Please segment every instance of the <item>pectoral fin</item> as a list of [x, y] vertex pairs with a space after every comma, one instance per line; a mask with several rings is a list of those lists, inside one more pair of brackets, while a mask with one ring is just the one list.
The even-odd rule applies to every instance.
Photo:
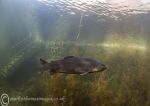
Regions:
[[85, 75], [89, 73], [90, 72], [85, 72], [83, 73], [79, 74], [81, 75]]

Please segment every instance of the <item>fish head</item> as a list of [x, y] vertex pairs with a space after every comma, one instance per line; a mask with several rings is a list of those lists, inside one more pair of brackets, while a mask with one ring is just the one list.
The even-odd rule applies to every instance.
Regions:
[[40, 61], [41, 65], [39, 74], [41, 74], [45, 72], [50, 71], [50, 63], [45, 60], [40, 58]]
[[105, 70], [106, 69], [108, 68], [103, 64], [99, 62], [94, 62], [96, 63], [92, 63], [92, 72], [100, 72]]

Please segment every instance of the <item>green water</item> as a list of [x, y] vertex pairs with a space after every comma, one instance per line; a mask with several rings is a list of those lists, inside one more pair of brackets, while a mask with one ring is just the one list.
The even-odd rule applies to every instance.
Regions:
[[[46, 98], [50, 97], [57, 98], [65, 97], [65, 101], [58, 100], [40, 101], [10, 101], [10, 106], [37, 106], [35, 105], [44, 106], [150, 106], [150, 86], [149, 82], [150, 78], [150, 53], [149, 49], [150, 33], [150, 2], [147, 0], [135, 0], [131, 1], [127, 0], [0, 0], [0, 94], [7, 93], [11, 97], [41, 97]], [[73, 75], [68, 75], [66, 79], [63, 79], [61, 74], [54, 75], [52, 79], [49, 74], [40, 76], [38, 73], [40, 66], [39, 59], [43, 58], [49, 61], [60, 59], [69, 55], [82, 56], [92, 58], [103, 62], [108, 68], [107, 70], [101, 73], [91, 74], [85, 76]]]

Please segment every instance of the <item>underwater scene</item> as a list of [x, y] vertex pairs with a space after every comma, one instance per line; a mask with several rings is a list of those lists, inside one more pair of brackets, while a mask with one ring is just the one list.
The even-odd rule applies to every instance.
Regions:
[[0, 106], [150, 106], [150, 24], [150, 0], [0, 0]]

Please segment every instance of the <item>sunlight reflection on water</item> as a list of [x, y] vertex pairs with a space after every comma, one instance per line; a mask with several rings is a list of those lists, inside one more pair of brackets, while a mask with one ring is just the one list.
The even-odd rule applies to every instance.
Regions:
[[116, 20], [120, 18], [120, 16], [130, 15], [141, 14], [145, 14], [149, 12], [150, 10], [150, 1], [146, 0], [38, 0], [38, 1], [46, 4], [47, 5], [58, 8], [60, 12], [61, 11], [65, 11], [71, 13], [76, 13], [78, 11], [83, 12], [89, 14], [91, 13], [94, 14], [101, 16], [107, 16], [112, 18]]

